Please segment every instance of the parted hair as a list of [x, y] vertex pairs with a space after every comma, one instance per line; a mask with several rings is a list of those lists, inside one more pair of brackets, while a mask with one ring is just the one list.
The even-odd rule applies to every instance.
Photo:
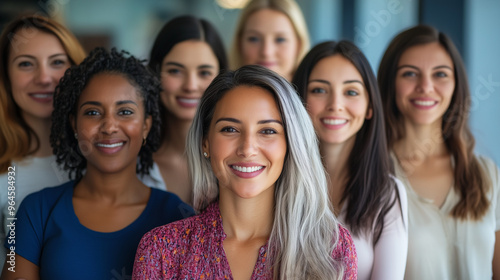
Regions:
[[299, 66], [292, 82], [296, 87], [303, 102], [307, 107], [307, 91], [310, 75], [317, 63], [323, 59], [335, 55], [340, 55], [350, 61], [360, 74], [369, 97], [369, 106], [374, 113], [370, 119], [365, 119], [363, 125], [356, 134], [355, 142], [347, 162], [347, 168], [349, 175], [346, 186], [341, 198], [341, 202], [348, 201], [346, 217], [346, 223], [353, 234], [358, 235], [362, 233], [371, 235], [376, 244], [384, 228], [386, 215], [398, 200], [399, 196], [391, 195], [398, 192], [395, 182], [389, 175], [394, 173], [390, 160], [386, 142], [384, 118], [382, 103], [375, 76], [366, 57], [354, 44], [348, 41], [328, 41], [317, 45], [311, 49]]
[[[85, 57], [85, 53], [81, 45], [72, 33], [62, 25], [51, 19], [40, 15], [23, 15], [16, 18], [5, 27], [0, 37], [0, 73], [0, 173], [4, 173], [11, 164], [12, 160], [19, 160], [38, 151], [40, 143], [38, 136], [22, 117], [21, 110], [14, 100], [12, 94], [11, 82], [8, 73], [8, 59], [17, 46], [24, 44], [30, 44], [30, 37], [33, 32], [44, 32], [55, 36], [60, 42], [67, 55], [69, 60], [72, 65], [79, 64]], [[30, 150], [30, 146], [35, 142], [35, 148]]]
[[205, 42], [208, 44], [214, 53], [218, 61], [220, 72], [228, 68], [228, 63], [224, 45], [222, 39], [213, 25], [207, 20], [188, 15], [187, 15], [174, 18], [165, 24], [158, 34], [151, 50], [150, 57], [148, 65], [155, 73], [160, 74], [162, 63], [164, 58], [176, 44], [189, 40], [197, 40]]
[[251, 0], [241, 11], [234, 36], [230, 56], [230, 65], [231, 69], [236, 69], [244, 65], [241, 49], [241, 41], [248, 18], [254, 13], [262, 9], [269, 9], [281, 12], [288, 17], [295, 31], [300, 46], [296, 60], [295, 66], [299, 66], [298, 65], [309, 49], [310, 45], [309, 35], [305, 19], [299, 5], [293, 0]]
[[50, 142], [56, 156], [57, 161], [64, 169], [69, 171], [71, 179], [80, 180], [87, 165], [87, 161], [79, 147], [78, 141], [75, 137], [71, 123], [71, 119], [76, 117], [78, 101], [83, 91], [94, 76], [105, 73], [120, 75], [127, 79], [141, 97], [144, 105], [145, 117], [152, 116], [152, 124], [145, 144], [141, 148], [138, 157], [137, 174], [148, 174], [153, 164], [152, 154], [159, 147], [160, 131], [160, 117], [158, 105], [159, 101], [160, 82], [142, 62], [126, 52], [113, 49], [109, 52], [103, 48], [95, 48], [79, 66], [73, 66], [67, 70], [56, 90], [54, 98], [54, 110], [52, 114], [52, 121]]
[[455, 87], [450, 104], [442, 118], [442, 134], [445, 144], [455, 161], [454, 174], [454, 188], [459, 194], [460, 200], [450, 213], [454, 218], [479, 220], [483, 217], [490, 205], [486, 196], [491, 184], [485, 172], [480, 166], [478, 159], [473, 153], [475, 140], [469, 128], [468, 123], [471, 100], [470, 91], [465, 66], [459, 53], [452, 41], [447, 35], [430, 26], [418, 25], [400, 33], [391, 41], [384, 54], [378, 70], [378, 80], [383, 102], [386, 124], [388, 128], [386, 131], [389, 149], [393, 148], [394, 144], [405, 137], [404, 119], [396, 104], [396, 77], [399, 61], [403, 53], [411, 47], [437, 42], [444, 48], [454, 63]]
[[339, 231], [338, 224], [328, 201], [326, 174], [320, 158], [317, 140], [311, 121], [299, 98], [288, 82], [277, 74], [261, 66], [249, 65], [236, 70], [223, 73], [216, 77], [206, 91], [202, 98], [187, 139], [187, 151], [189, 170], [194, 189], [194, 208], [200, 211], [204, 209], [211, 203], [217, 200], [219, 195], [218, 181], [212, 170], [210, 161], [203, 156], [202, 143], [208, 134], [217, 102], [229, 91], [240, 86], [260, 87], [270, 92], [276, 100], [285, 130], [287, 145], [287, 151], [282, 172], [276, 183], [274, 221], [272, 231], [268, 243], [270, 247], [268, 261], [274, 272], [274, 279], [341, 279], [343, 274], [341, 263], [333, 259], [331, 255], [338, 241]]

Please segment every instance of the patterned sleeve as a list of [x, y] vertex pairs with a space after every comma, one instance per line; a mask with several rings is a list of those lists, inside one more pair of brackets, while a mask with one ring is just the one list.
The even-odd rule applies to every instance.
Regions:
[[164, 273], [163, 262], [169, 263], [169, 254], [168, 250], [164, 250], [164, 242], [162, 242], [165, 234], [162, 230], [163, 226], [152, 230], [143, 236], [138, 246], [134, 263], [132, 279], [150, 280], [151, 279], [167, 279]]
[[336, 259], [341, 260], [344, 267], [344, 271], [343, 280], [357, 280], [357, 267], [358, 261], [354, 243], [348, 230], [343, 227], [339, 224], [339, 238], [337, 246], [333, 254], [333, 258]]

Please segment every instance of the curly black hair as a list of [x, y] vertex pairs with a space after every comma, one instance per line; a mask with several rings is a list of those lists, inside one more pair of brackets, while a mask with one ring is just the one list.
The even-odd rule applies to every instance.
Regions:
[[148, 174], [153, 164], [152, 153], [158, 149], [160, 142], [160, 121], [159, 105], [160, 82], [156, 76], [144, 65], [142, 60], [136, 58], [125, 51], [117, 51], [114, 47], [110, 52], [100, 47], [93, 50], [81, 64], [73, 66], [66, 71], [55, 91], [54, 100], [54, 110], [52, 114], [52, 121], [50, 142], [58, 163], [65, 169], [69, 171], [70, 178], [78, 181], [82, 178], [87, 162], [80, 150], [70, 120], [71, 116], [76, 116], [78, 99], [89, 82], [96, 74], [105, 73], [122, 75], [140, 92], [144, 105], [146, 117], [152, 116], [152, 125], [146, 140], [139, 153], [139, 160], [136, 170], [140, 175]]

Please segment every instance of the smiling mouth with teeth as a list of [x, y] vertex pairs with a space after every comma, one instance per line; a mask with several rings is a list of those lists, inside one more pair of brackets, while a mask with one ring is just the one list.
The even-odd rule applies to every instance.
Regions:
[[119, 143], [108, 144], [98, 143], [97, 144], [98, 147], [111, 148], [113, 148], [118, 147], [123, 145], [123, 142], [119, 142]]
[[434, 101], [430, 101], [414, 100], [413, 103], [417, 105], [424, 106], [432, 106], [437, 103]]
[[338, 125], [343, 124], [347, 122], [347, 120], [343, 119], [322, 119], [323, 123], [330, 125]]
[[261, 166], [245, 167], [243, 167], [232, 165], [231, 168], [240, 172], [249, 173], [255, 172], [260, 170], [265, 167]]

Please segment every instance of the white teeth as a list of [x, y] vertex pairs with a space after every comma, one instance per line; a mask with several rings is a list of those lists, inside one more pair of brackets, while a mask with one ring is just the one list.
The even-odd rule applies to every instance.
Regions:
[[119, 142], [119, 143], [110, 144], [106, 144], [98, 143], [97, 146], [107, 148], [113, 148], [118, 147], [123, 145], [123, 142]]
[[38, 98], [50, 98], [54, 95], [52, 94], [32, 94], [33, 97]]
[[347, 122], [347, 120], [343, 119], [322, 119], [323, 123], [330, 125], [338, 125], [343, 124]]
[[179, 98], [179, 102], [180, 101], [184, 103], [194, 104], [198, 104], [200, 100], [201, 99], [189, 99]]
[[246, 173], [250, 173], [255, 172], [265, 167], [261, 166], [245, 167], [242, 167], [233, 165], [230, 167], [238, 171]]
[[433, 106], [435, 103], [435, 101], [428, 101], [418, 100], [414, 100], [414, 103], [421, 106]]

